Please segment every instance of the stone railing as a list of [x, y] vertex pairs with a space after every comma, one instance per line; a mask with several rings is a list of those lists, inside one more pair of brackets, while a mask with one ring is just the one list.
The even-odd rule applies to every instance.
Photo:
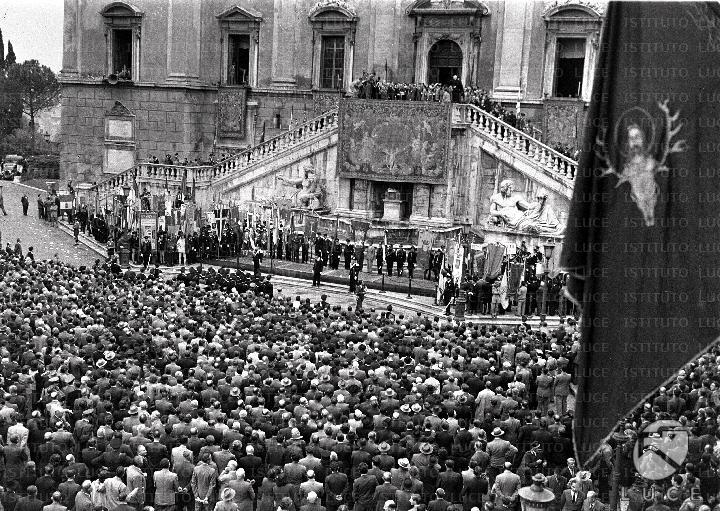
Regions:
[[[338, 109], [333, 109], [294, 128], [255, 146], [237, 153], [211, 165], [189, 166], [141, 163], [94, 186], [100, 198], [122, 192], [122, 187], [126, 185], [132, 186], [136, 178], [142, 191], [143, 184], [150, 183], [157, 185], [167, 183], [174, 188], [180, 184], [186, 169], [187, 186], [191, 186], [194, 178], [196, 187], [207, 187], [219, 180], [242, 172], [247, 169], [270, 159], [300, 144], [332, 131], [338, 127]], [[529, 160], [549, 174], [571, 185], [577, 172], [578, 163], [565, 156], [534, 138], [473, 105], [465, 104], [454, 104], [453, 123], [468, 125], [490, 137], [512, 154]]]
[[182, 180], [184, 171], [187, 170], [187, 185], [191, 186], [194, 178], [197, 187], [205, 187], [217, 180], [226, 177], [271, 158], [291, 148], [332, 130], [338, 127], [338, 110], [334, 109], [303, 123], [294, 128], [255, 146], [230, 156], [212, 165], [190, 166], [144, 163], [140, 163], [95, 185], [92, 189], [97, 191], [98, 197], [102, 198], [121, 192], [121, 188], [126, 185], [132, 186], [136, 178], [142, 192], [142, 185], [151, 182], [156, 184], [166, 182], [173, 187], [177, 187]]
[[475, 106], [467, 104], [455, 104], [454, 122], [462, 122], [496, 140], [503, 148], [534, 162], [540, 167], [553, 176], [572, 182], [577, 174], [578, 163], [546, 145], [524, 132], [515, 128]]
[[338, 127], [338, 109], [333, 109], [296, 127], [292, 131], [287, 131], [260, 144], [227, 158], [213, 166], [211, 180], [215, 180], [223, 178], [252, 166], [266, 159], [272, 158], [278, 154]]

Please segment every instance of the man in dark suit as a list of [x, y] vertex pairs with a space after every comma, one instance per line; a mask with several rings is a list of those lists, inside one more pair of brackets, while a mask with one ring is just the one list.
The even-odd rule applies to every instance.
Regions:
[[264, 465], [262, 459], [255, 455], [255, 448], [251, 445], [246, 445], [246, 455], [237, 460], [238, 468], [244, 468], [247, 480], [254, 480], [258, 487], [264, 476]]
[[378, 275], [382, 275], [382, 269], [384, 261], [384, 245], [381, 245], [377, 251], [376, 254], [376, 259], [377, 271]]
[[412, 246], [407, 255], [407, 265], [410, 279], [414, 278], [414, 270], [417, 263], [417, 251], [415, 246]]
[[549, 511], [561, 511], [561, 500], [563, 493], [567, 487], [567, 478], [562, 475], [560, 467], [556, 467], [554, 471], [553, 475], [549, 476], [547, 480], [546, 487], [554, 493], [555, 498], [549, 507]]
[[567, 458], [567, 466], [561, 470], [560, 474], [568, 480], [575, 478], [579, 470], [577, 466], [574, 458]]
[[446, 470], [438, 475], [437, 486], [445, 491], [448, 501], [454, 504], [461, 502], [461, 494], [463, 486], [463, 479], [461, 474], [454, 471], [454, 464], [453, 460], [447, 460], [445, 463]]
[[445, 492], [442, 488], [438, 488], [435, 493], [436, 497], [435, 499], [430, 501], [427, 508], [428, 511], [446, 511], [451, 503], [445, 499]]
[[404, 265], [407, 258], [405, 251], [402, 247], [398, 247], [395, 252], [395, 256], [397, 267], [397, 275], [402, 276]]
[[323, 267], [323, 261], [321, 257], [317, 256], [315, 261], [313, 265], [313, 281], [312, 286], [320, 287], [320, 282], [321, 274]]
[[368, 466], [362, 463], [358, 468], [361, 475], [354, 481], [352, 489], [352, 494], [355, 504], [354, 511], [374, 511], [374, 503], [375, 489], [378, 485], [377, 478], [373, 475], [368, 474]]
[[27, 497], [21, 497], [17, 502], [15, 507], [15, 511], [41, 511], [44, 506], [43, 502], [39, 499], [37, 497], [38, 490], [36, 486], [32, 485], [27, 488]]
[[391, 476], [390, 472], [384, 472], [382, 476], [383, 481], [381, 485], [376, 486], [374, 493], [375, 511], [383, 511], [386, 502], [394, 499], [398, 488], [391, 483]]
[[577, 480], [571, 479], [569, 484], [569, 488], [563, 491], [560, 500], [560, 507], [561, 511], [578, 511], [582, 508], [584, 497], [577, 488]]
[[387, 247], [386, 252], [385, 261], [387, 265], [387, 272], [388, 276], [392, 276], [392, 271], [393, 265], [396, 259], [395, 250], [391, 247]]
[[152, 244], [149, 235], [146, 235], [141, 243], [140, 251], [141, 253], [143, 267], [143, 271], [147, 270], [150, 260], [152, 252]]
[[148, 463], [149, 467], [159, 467], [161, 460], [170, 457], [166, 446], [159, 441], [161, 436], [160, 431], [156, 430], [153, 434], [153, 442], [146, 444]]
[[346, 503], [349, 491], [348, 478], [346, 474], [339, 471], [339, 464], [333, 461], [330, 466], [330, 473], [325, 479], [325, 490], [327, 511], [336, 511], [340, 505]]

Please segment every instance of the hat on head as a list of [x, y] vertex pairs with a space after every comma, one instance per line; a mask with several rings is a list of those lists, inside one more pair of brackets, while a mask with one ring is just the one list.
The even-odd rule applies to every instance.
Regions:
[[398, 465], [399, 467], [404, 469], [408, 469], [410, 466], [409, 460], [406, 458], [402, 458], [398, 460]]
[[407, 403], [404, 404], [400, 406], [400, 411], [404, 413], [410, 413], [411, 411], [411, 406]]
[[139, 411], [139, 410], [137, 406], [138, 405], [132, 404], [129, 409], [128, 412], [129, 415], [137, 415]]
[[420, 447], [420, 453], [428, 455], [432, 453], [433, 449], [432, 445], [430, 443], [424, 442]]
[[387, 442], [383, 441], [383, 442], [379, 444], [378, 449], [380, 452], [384, 453], [389, 451], [390, 450], [390, 446]]
[[495, 427], [497, 428], [494, 428], [491, 434], [495, 437], [500, 437], [504, 435], [506, 433], [499, 427]]
[[235, 498], [236, 492], [231, 488], [227, 487], [226, 486], [221, 493], [221, 497], [223, 501], [231, 501]]

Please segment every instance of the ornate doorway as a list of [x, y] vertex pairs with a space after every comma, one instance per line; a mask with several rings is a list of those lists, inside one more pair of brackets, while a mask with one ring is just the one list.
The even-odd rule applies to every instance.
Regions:
[[453, 75], [457, 75], [462, 81], [462, 72], [463, 54], [459, 45], [454, 41], [445, 39], [437, 42], [430, 49], [428, 55], [428, 84], [439, 83], [446, 85], [452, 80]]

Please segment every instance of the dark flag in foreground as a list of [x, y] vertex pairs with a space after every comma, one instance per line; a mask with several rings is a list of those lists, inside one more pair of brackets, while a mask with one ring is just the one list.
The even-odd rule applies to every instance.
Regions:
[[564, 243], [563, 265], [572, 275], [568, 293], [583, 304], [583, 347], [578, 354], [578, 387], [574, 432], [575, 447], [580, 462], [585, 465], [619, 423], [660, 386], [673, 383], [680, 368], [715, 342], [720, 332], [720, 6], [713, 3], [611, 2], [601, 44], [582, 157]]

